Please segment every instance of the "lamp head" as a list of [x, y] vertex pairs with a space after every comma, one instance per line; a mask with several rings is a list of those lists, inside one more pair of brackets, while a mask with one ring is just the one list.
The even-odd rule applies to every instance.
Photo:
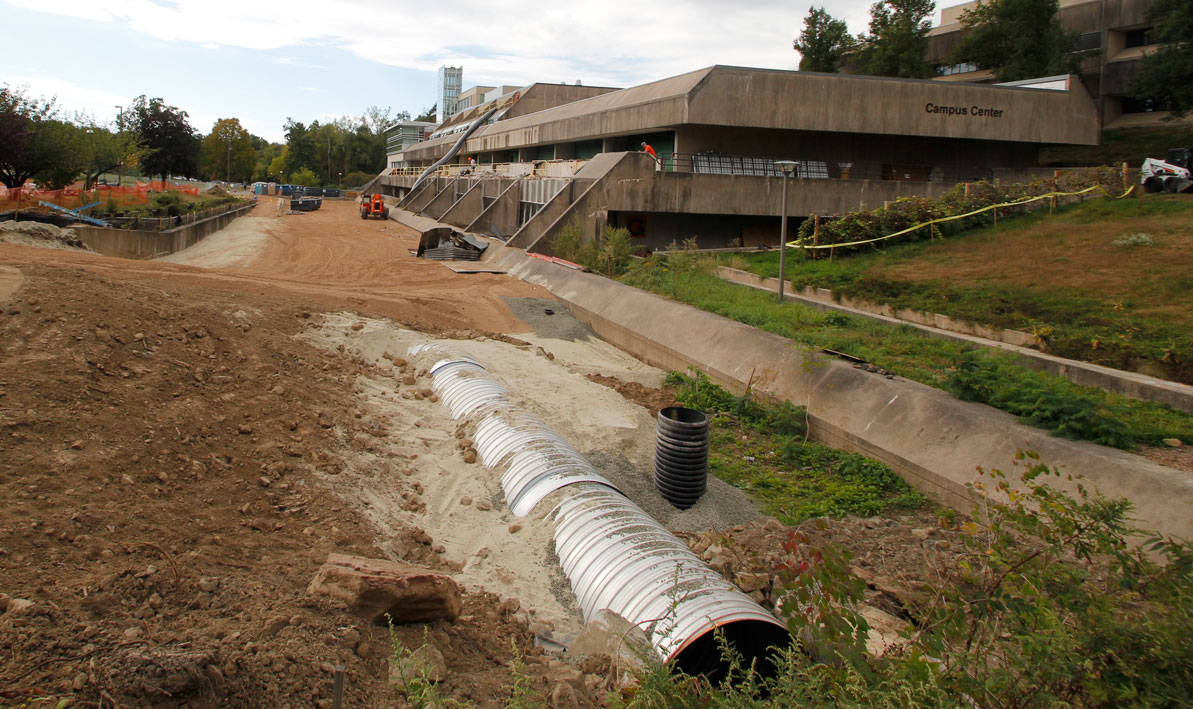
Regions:
[[794, 161], [785, 160], [781, 161], [776, 161], [775, 165], [785, 177], [791, 177], [795, 174], [797, 163]]

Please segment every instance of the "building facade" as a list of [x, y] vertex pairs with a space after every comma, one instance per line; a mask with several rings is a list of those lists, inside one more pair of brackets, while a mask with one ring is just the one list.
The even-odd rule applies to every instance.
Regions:
[[[1103, 129], [1164, 125], [1168, 112], [1156, 110], [1154, 103], [1132, 97], [1132, 85], [1139, 72], [1143, 57], [1157, 47], [1151, 36], [1152, 27], [1146, 16], [1154, 0], [1060, 0], [1060, 19], [1065, 30], [1078, 35], [1074, 51], [1091, 52], [1083, 61], [1081, 78], [1094, 97]], [[947, 58], [962, 36], [961, 14], [979, 4], [973, 1], [941, 9], [941, 24], [930, 31], [929, 60], [941, 66], [939, 81], [991, 83], [995, 81], [991, 70], [981, 70], [972, 64], [946, 65]]]
[[401, 153], [405, 150], [427, 139], [431, 134], [436, 124], [432, 122], [414, 121], [399, 121], [387, 127], [386, 132], [386, 139], [387, 165], [389, 169], [401, 167], [403, 163]]
[[[1100, 129], [1091, 95], [1074, 76], [1049, 77], [1031, 85], [1005, 86], [716, 66], [622, 90], [554, 84], [533, 84], [503, 98], [464, 110], [437, 128], [430, 138], [403, 151], [405, 165], [428, 167], [458, 147], [451, 164], [440, 167], [434, 179], [419, 182], [413, 173], [379, 177], [380, 186], [412, 209], [468, 230], [508, 237], [510, 245], [543, 250], [557, 231], [574, 220], [590, 235], [607, 226], [625, 226], [641, 248], [657, 248], [695, 236], [703, 246], [773, 244], [778, 235], [781, 177], [776, 160], [795, 160], [797, 165], [787, 210], [792, 217], [838, 214], [910, 196], [939, 197], [958, 183], [991, 178], [1018, 179], [1035, 167], [1041, 145], [1097, 145]], [[467, 134], [467, 127], [496, 108], [486, 124]], [[654, 159], [639, 149], [648, 142], [659, 157]]]

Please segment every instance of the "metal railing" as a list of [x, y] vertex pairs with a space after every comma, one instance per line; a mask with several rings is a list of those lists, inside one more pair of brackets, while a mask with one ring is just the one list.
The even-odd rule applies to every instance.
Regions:
[[[955, 183], [992, 179], [992, 169], [955, 164], [938, 164], [930, 165], [860, 161], [795, 159], [796, 169], [794, 177], [808, 179], [848, 179]], [[658, 161], [661, 171], [702, 174], [781, 177], [782, 173], [775, 164], [781, 158], [733, 156], [714, 153], [671, 153], [659, 154]]]

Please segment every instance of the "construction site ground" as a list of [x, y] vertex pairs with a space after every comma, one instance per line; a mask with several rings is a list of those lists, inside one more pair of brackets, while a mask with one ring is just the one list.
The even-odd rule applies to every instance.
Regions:
[[[330, 706], [336, 665], [346, 667], [346, 706], [401, 706], [402, 694], [390, 681], [391, 631], [356, 619], [341, 602], [307, 593], [307, 585], [331, 551], [405, 561], [452, 574], [464, 588], [464, 612], [456, 621], [396, 626], [393, 637], [406, 649], [435, 645], [447, 665], [441, 693], [482, 706], [503, 706], [519, 671], [554, 706], [600, 706], [616, 679], [606, 657], [564, 658], [541, 647], [543, 638], [564, 638], [580, 630], [580, 613], [552, 556], [550, 532], [539, 511], [519, 520], [506, 509], [495, 471], [484, 469], [462, 441], [468, 434], [433, 397], [425, 369], [406, 359], [409, 346], [433, 341], [476, 358], [511, 389], [519, 404], [549, 423], [638, 503], [688, 540], [725, 574], [770, 573], [780, 560], [786, 529], [762, 517], [743, 493], [715, 480], [701, 503], [682, 513], [668, 506], [649, 484], [655, 410], [673, 401], [662, 387], [663, 374], [596, 339], [544, 290], [502, 274], [455, 274], [440, 263], [414, 259], [415, 233], [391, 221], [360, 220], [354, 202], [328, 201], [315, 213], [278, 215], [268, 199], [255, 212], [184, 252], [156, 261], [119, 260], [76, 249], [0, 243], [0, 601], [10, 610], [0, 615], [0, 707], [53, 698], [80, 706]], [[857, 547], [857, 564], [878, 578], [909, 578], [951, 560], [927, 513], [890, 520], [846, 520], [817, 533]]]

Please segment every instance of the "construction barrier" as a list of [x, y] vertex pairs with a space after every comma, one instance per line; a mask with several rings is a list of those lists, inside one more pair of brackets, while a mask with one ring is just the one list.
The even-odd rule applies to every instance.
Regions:
[[129, 186], [97, 185], [90, 191], [83, 191], [80, 184], [57, 190], [46, 190], [26, 185], [20, 188], [0, 188], [0, 209], [8, 209], [29, 206], [36, 206], [39, 201], [51, 202], [63, 207], [75, 208], [96, 200], [147, 203], [151, 192], [173, 191], [199, 197], [200, 192], [199, 187], [190, 185], [175, 185], [158, 181], [151, 182], [135, 182]]

